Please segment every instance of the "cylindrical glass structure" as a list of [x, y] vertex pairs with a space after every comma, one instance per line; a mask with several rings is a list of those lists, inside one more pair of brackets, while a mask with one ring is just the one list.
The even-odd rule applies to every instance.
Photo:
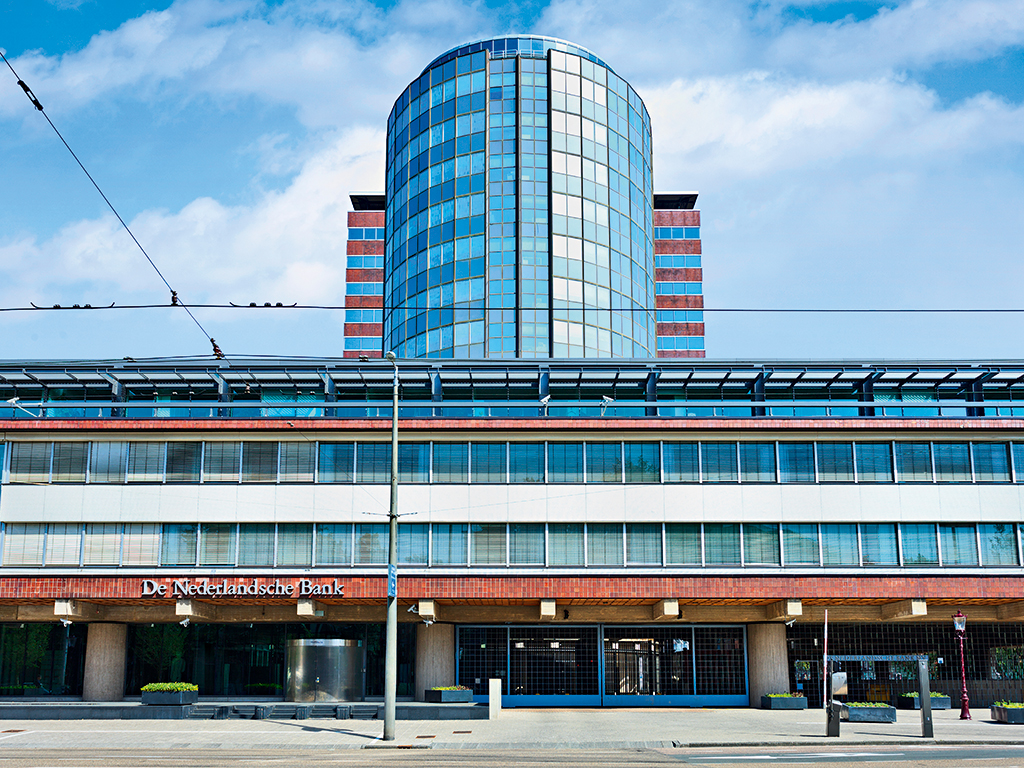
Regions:
[[456, 48], [437, 58], [398, 98], [388, 121], [386, 185], [386, 232], [383, 346], [401, 357], [513, 358], [654, 357], [655, 349], [651, 133], [648, 111], [635, 91], [594, 54], [576, 45], [544, 37], [524, 36], [483, 41]]

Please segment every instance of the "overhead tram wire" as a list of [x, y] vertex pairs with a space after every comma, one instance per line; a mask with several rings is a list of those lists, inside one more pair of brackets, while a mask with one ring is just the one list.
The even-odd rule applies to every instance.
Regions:
[[46, 113], [43, 106], [28, 85], [20, 77], [1, 50], [0, 57], [10, 70], [36, 110], [40, 112], [110, 209], [169, 291], [171, 300], [171, 306], [181, 306], [212, 345], [213, 356], [217, 359], [225, 359], [225, 355], [215, 340], [206, 330], [191, 310], [179, 297], [177, 292], [173, 288], [93, 177]]
[[[1024, 313], [1024, 308], [753, 308], [655, 307], [651, 308], [629, 307], [618, 309], [587, 307], [569, 307], [563, 311], [613, 312], [650, 312], [680, 310], [698, 311], [708, 313], [758, 313], [781, 314], [787, 313], [808, 314], [1006, 314]], [[69, 305], [0, 307], [0, 312], [9, 312], [131, 310], [164, 309], [178, 305], [184, 306], [179, 300], [171, 304], [93, 305]], [[205, 304], [191, 304], [192, 309], [228, 309], [309, 310], [340, 311], [354, 308], [343, 305], [309, 305], [291, 304], [278, 306], [262, 304], [209, 303]], [[382, 306], [361, 309], [425, 311], [438, 307]]]

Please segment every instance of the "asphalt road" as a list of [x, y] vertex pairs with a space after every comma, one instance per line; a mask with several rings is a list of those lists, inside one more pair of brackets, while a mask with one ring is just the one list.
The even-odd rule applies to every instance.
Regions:
[[361, 766], [387, 768], [463, 765], [485, 768], [551, 768], [555, 766], [593, 766], [599, 768], [632, 768], [636, 766], [730, 766], [835, 765], [844, 768], [872, 767], [983, 768], [1024, 768], [1024, 746], [1002, 745], [926, 745], [914, 746], [817, 749], [795, 748], [641, 749], [448, 750], [404, 749], [225, 751], [215, 749], [195, 750], [32, 750], [0, 749], [0, 768], [212, 768], [258, 768], [277, 765], [298, 768], [328, 768], [332, 766]]

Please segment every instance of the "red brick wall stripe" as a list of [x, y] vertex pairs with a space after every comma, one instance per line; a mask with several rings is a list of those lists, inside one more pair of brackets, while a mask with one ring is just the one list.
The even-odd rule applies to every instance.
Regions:
[[371, 337], [376, 336], [378, 337], [382, 335], [382, 323], [346, 323], [344, 326], [344, 335], [347, 337]]
[[701, 295], [656, 295], [656, 307], [666, 309], [670, 308], [697, 309], [702, 309], [704, 306], [704, 297]]
[[346, 282], [383, 282], [384, 278], [384, 269], [347, 269], [346, 274]]
[[657, 323], [657, 336], [700, 336], [704, 335], [704, 323]]
[[658, 227], [673, 226], [700, 226], [700, 210], [654, 210], [653, 215], [654, 226]]
[[658, 350], [657, 357], [662, 358], [705, 358], [705, 350]]
[[654, 247], [655, 254], [701, 254], [701, 240], [655, 240]]
[[[955, 596], [959, 599], [1019, 600], [1024, 586], [1024, 577], [992, 576], [705, 576], [603, 576], [569, 575], [558, 577], [510, 576], [460, 576], [400, 577], [399, 595], [404, 598], [467, 599], [497, 600], [506, 599], [644, 599], [675, 597], [684, 600], [769, 600], [787, 598], [881, 601], [908, 598], [937, 599]], [[39, 601], [63, 598], [90, 600], [140, 600], [142, 577], [51, 577], [0, 577], [0, 601]], [[234, 584], [271, 584], [276, 580], [286, 584], [296, 584], [299, 578], [308, 578], [316, 584], [325, 584], [337, 579], [344, 587], [345, 599], [386, 598], [385, 576], [348, 576], [339, 571], [309, 577], [283, 574], [275, 578], [227, 577], [223, 580]], [[153, 580], [166, 585], [170, 600], [172, 577], [154, 575]], [[211, 598], [230, 604], [233, 597]], [[221, 577], [209, 579], [217, 584]]]
[[354, 212], [348, 212], [348, 226], [355, 228], [373, 227], [378, 228], [385, 227], [385, 211], [356, 211]]
[[658, 282], [702, 282], [702, 268], [659, 268], [655, 270], [655, 280]]
[[383, 308], [383, 296], [352, 295], [345, 297], [345, 306], [356, 308]]
[[346, 250], [347, 255], [384, 255], [384, 241], [368, 241], [351, 240], [347, 241]]

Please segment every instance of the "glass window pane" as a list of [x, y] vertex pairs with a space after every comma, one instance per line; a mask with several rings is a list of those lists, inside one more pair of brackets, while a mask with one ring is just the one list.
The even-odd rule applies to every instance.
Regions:
[[127, 463], [128, 446], [127, 442], [94, 442], [91, 448], [91, 460], [89, 478], [90, 483], [123, 483], [125, 479]]
[[202, 443], [196, 442], [168, 442], [166, 452], [166, 483], [199, 483], [202, 455]]
[[203, 469], [204, 482], [228, 482], [235, 483], [239, 482], [241, 447], [241, 442], [204, 442]]
[[312, 544], [313, 529], [312, 524], [279, 524], [277, 532], [277, 553], [276, 560], [278, 566], [311, 566]]
[[817, 444], [818, 481], [822, 483], [852, 483], [854, 479], [853, 443], [842, 443], [822, 442]]
[[894, 524], [861, 524], [860, 529], [862, 558], [863, 566], [898, 565], [896, 528]]
[[121, 533], [121, 524], [93, 524], [85, 525], [83, 552], [83, 564], [87, 566], [116, 566], [120, 564]]
[[586, 472], [587, 482], [595, 483], [612, 482], [622, 482], [621, 443], [586, 443]]
[[391, 475], [391, 443], [357, 443], [357, 482], [364, 483], [390, 483]]
[[433, 456], [432, 477], [434, 483], [468, 483], [468, 443], [433, 443]]
[[509, 525], [510, 540], [509, 545], [510, 565], [544, 565], [545, 537], [544, 524], [514, 523]]
[[935, 467], [935, 477], [938, 482], [971, 482], [971, 470], [968, 443], [933, 443]]
[[471, 526], [472, 564], [476, 565], [495, 564], [504, 565], [506, 561], [506, 524], [475, 524]]
[[50, 442], [33, 443], [21, 442], [12, 443], [9, 476], [11, 483], [48, 483], [50, 479], [50, 463], [52, 446]]
[[272, 566], [274, 562], [275, 528], [273, 524], [241, 524], [239, 535], [239, 547], [238, 562], [239, 566]]
[[888, 483], [893, 481], [891, 445], [887, 443], [856, 443], [855, 447], [857, 474], [857, 480], [861, 483]]
[[740, 564], [740, 528], [738, 524], [704, 524], [705, 565], [731, 564]]
[[403, 564], [428, 564], [429, 537], [429, 529], [427, 524], [400, 524], [398, 526], [398, 563]]
[[812, 524], [783, 524], [783, 540], [786, 566], [809, 565], [818, 565], [819, 561], [817, 525]]
[[242, 444], [241, 482], [276, 483], [278, 471], [278, 442], [255, 442], [247, 441]]
[[430, 443], [399, 443], [398, 450], [398, 478], [401, 483], [429, 483], [430, 455]]
[[664, 483], [695, 483], [699, 481], [699, 471], [698, 448], [697, 443], [689, 443], [667, 442], [663, 444], [664, 460]]
[[545, 452], [543, 443], [510, 443], [509, 448], [509, 483], [544, 483]]
[[235, 562], [236, 549], [235, 544], [236, 524], [203, 524], [200, 533], [200, 565], [207, 566], [233, 566]]
[[901, 524], [901, 532], [903, 559], [904, 565], [938, 565], [938, 555], [935, 526], [931, 524]]
[[583, 483], [583, 443], [549, 443], [548, 448], [548, 481], [552, 483]]
[[744, 483], [774, 483], [776, 479], [775, 443], [739, 443], [740, 457], [741, 478]]
[[1004, 443], [973, 443], [972, 448], [972, 455], [974, 466], [974, 473], [975, 481], [980, 483], [995, 482], [1010, 482], [1010, 476], [1008, 452], [1008, 446]]
[[779, 477], [781, 483], [813, 483], [815, 479], [814, 454], [814, 443], [794, 443], [780, 442], [778, 446], [779, 460]]
[[385, 524], [355, 524], [355, 533], [354, 561], [355, 565], [366, 564], [381, 565], [387, 564], [389, 555], [389, 526]]
[[3, 565], [8, 566], [22, 565], [27, 566], [41, 566], [43, 563], [45, 524], [6, 523], [4, 531], [4, 544]]
[[931, 452], [929, 444], [924, 442], [897, 442], [895, 446], [897, 471], [899, 482], [903, 483], [932, 482]]
[[623, 530], [621, 524], [587, 524], [587, 565], [623, 565]]
[[506, 443], [473, 443], [471, 449], [472, 483], [506, 483]]
[[449, 565], [465, 565], [467, 560], [468, 528], [467, 524], [432, 524], [431, 559], [432, 564]]
[[1011, 443], [1011, 450], [1015, 482], [1019, 483], [1024, 482], [1024, 444], [1018, 443]]
[[940, 536], [943, 565], [948, 566], [956, 565], [969, 566], [978, 566], [978, 549], [974, 525], [940, 525]]
[[279, 443], [279, 450], [280, 460], [278, 481], [284, 483], [313, 483], [316, 445], [309, 441], [292, 441]]
[[627, 562], [631, 564], [646, 565], [661, 565], [662, 557], [662, 524], [644, 523], [640, 524], [626, 524]]
[[778, 565], [780, 561], [779, 540], [779, 530], [776, 524], [743, 524], [744, 562], [749, 565], [754, 564]]
[[822, 524], [821, 528], [822, 548], [822, 561], [825, 566], [856, 566], [860, 564], [857, 535], [857, 526], [850, 524]]
[[316, 530], [316, 559], [317, 565], [350, 565], [352, 561], [352, 526], [348, 524], [318, 524]]
[[548, 524], [548, 561], [551, 566], [576, 566], [584, 564], [584, 541], [582, 524], [559, 524]]
[[701, 556], [701, 524], [687, 524], [671, 523], [665, 525], [666, 565], [700, 565], [702, 561]]
[[46, 558], [45, 562], [47, 566], [78, 566], [80, 561], [82, 537], [82, 524], [70, 524], [52, 523], [48, 525], [46, 544]]
[[56, 483], [84, 483], [86, 479], [86, 472], [89, 448], [89, 443], [84, 442], [74, 443], [66, 443], [58, 442], [54, 444], [52, 473], [51, 482]]
[[353, 443], [321, 443], [319, 446], [318, 481], [322, 483], [351, 483], [354, 478], [354, 467], [355, 447]]
[[125, 524], [124, 528], [121, 564], [125, 566], [150, 566], [159, 564], [161, 531], [161, 524], [151, 523], [142, 523], [138, 524]]
[[660, 483], [660, 445], [655, 442], [633, 443], [628, 442], [624, 445], [625, 451], [624, 459], [625, 479], [627, 483]]
[[978, 530], [981, 547], [982, 566], [1018, 566], [1017, 537], [1014, 524], [978, 524]]
[[127, 472], [127, 482], [158, 483], [163, 482], [164, 472], [164, 464], [166, 444], [161, 442], [131, 442], [129, 446]]
[[703, 481], [709, 483], [729, 483], [738, 482], [738, 464], [736, 443], [701, 443], [701, 460]]
[[168, 566], [176, 566], [181, 565], [194, 566], [196, 562], [196, 551], [198, 528], [197, 524], [164, 524], [162, 528], [161, 547], [161, 565]]

